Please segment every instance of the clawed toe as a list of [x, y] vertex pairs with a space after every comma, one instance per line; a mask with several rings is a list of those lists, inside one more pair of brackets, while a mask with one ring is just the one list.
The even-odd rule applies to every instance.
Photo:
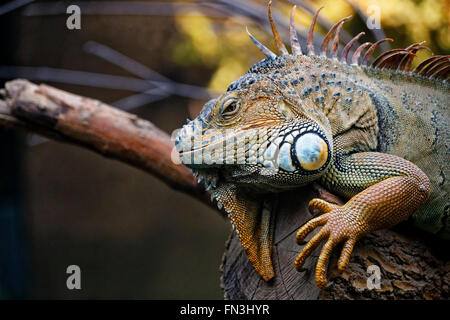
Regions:
[[320, 231], [309, 240], [295, 259], [294, 265], [297, 271], [301, 271], [305, 270], [303, 266], [306, 260], [320, 243], [325, 241], [317, 261], [315, 279], [317, 286], [322, 289], [326, 288], [328, 283], [327, 276], [327, 269], [331, 254], [335, 247], [345, 240], [338, 263], [338, 270], [343, 271], [347, 266], [354, 246], [361, 233], [359, 229], [348, 223], [348, 217], [354, 213], [344, 206], [338, 206], [319, 199], [313, 199], [310, 203], [310, 208], [319, 210], [324, 213], [320, 216], [309, 221], [298, 230], [296, 236], [297, 243], [301, 244], [305, 243], [305, 238], [318, 227], [321, 227]]

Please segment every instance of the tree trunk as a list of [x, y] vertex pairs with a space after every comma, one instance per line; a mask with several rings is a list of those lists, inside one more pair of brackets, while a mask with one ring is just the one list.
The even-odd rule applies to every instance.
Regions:
[[[222, 274], [221, 280], [225, 298], [232, 299], [406, 299], [448, 299], [450, 295], [450, 263], [445, 242], [432, 238], [406, 225], [400, 228], [375, 232], [361, 239], [355, 248], [348, 268], [341, 274], [336, 269], [336, 255], [331, 259], [329, 271], [330, 286], [322, 292], [314, 284], [314, 270], [319, 248], [315, 250], [304, 266], [307, 271], [297, 272], [292, 263], [302, 247], [295, 243], [295, 233], [299, 227], [312, 217], [307, 208], [310, 199], [316, 196], [339, 204], [340, 199], [315, 185], [280, 194], [280, 204], [276, 211], [276, 221], [273, 254], [275, 278], [265, 283], [252, 267], [238, 241], [236, 234], [232, 232], [226, 246], [221, 268]], [[154, 175], [174, 188], [209, 204], [209, 195], [202, 185], [197, 184], [189, 169], [172, 161], [173, 144], [169, 136], [148, 121], [95, 100], [78, 96], [44, 85], [39, 86], [24, 80], [15, 80], [8, 83], [1, 92], [3, 98], [0, 102], [0, 125], [29, 131], [84, 147], [140, 168]], [[380, 288], [369, 289], [371, 285], [378, 276], [367, 273], [370, 265], [379, 267]]]

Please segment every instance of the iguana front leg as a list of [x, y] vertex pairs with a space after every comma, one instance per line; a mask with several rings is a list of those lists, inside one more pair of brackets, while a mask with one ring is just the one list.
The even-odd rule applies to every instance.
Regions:
[[323, 240], [327, 240], [322, 248], [317, 264], [315, 280], [318, 287], [322, 289], [327, 285], [326, 271], [331, 252], [338, 243], [345, 241], [338, 263], [338, 270], [343, 271], [348, 264], [351, 253], [357, 240], [364, 235], [375, 230], [391, 227], [404, 220], [427, 200], [430, 192], [430, 182], [426, 175], [416, 166], [410, 162], [393, 155], [373, 152], [358, 153], [345, 157], [337, 157], [334, 164], [322, 181], [331, 190], [347, 196], [355, 195], [343, 206], [334, 205], [319, 199], [313, 199], [310, 203], [310, 209], [317, 209], [324, 214], [309, 221], [298, 230], [296, 237], [298, 243], [303, 242], [306, 236], [318, 226], [322, 226], [321, 230], [309, 241], [294, 261], [297, 270], [301, 269], [306, 259]]
[[274, 220], [274, 216], [272, 212], [276, 205], [276, 195], [267, 195], [263, 196], [249, 192], [232, 184], [225, 184], [220, 186], [213, 192], [213, 196], [228, 214], [228, 216], [250, 261], [255, 269], [266, 282], [274, 277], [274, 271], [272, 263], [271, 256], [273, 242]]

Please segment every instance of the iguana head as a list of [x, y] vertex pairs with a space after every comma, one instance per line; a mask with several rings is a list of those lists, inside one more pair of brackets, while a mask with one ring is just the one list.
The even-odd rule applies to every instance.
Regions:
[[[209, 188], [215, 189], [219, 184], [228, 182], [245, 187], [267, 191], [281, 190], [307, 183], [316, 178], [327, 166], [331, 159], [332, 143], [326, 128], [326, 119], [320, 117], [318, 113], [311, 115], [301, 100], [296, 100], [283, 84], [285, 77], [277, 76], [278, 73], [260, 73], [250, 72], [230, 85], [227, 91], [218, 98], [207, 102], [198, 117], [184, 126], [180, 131], [175, 141], [182, 163], [191, 168], [203, 179]], [[262, 61], [259, 65], [270, 63], [274, 71], [278, 70], [274, 61]]]
[[[274, 36], [282, 56], [277, 56], [259, 42], [249, 33], [251, 39], [267, 57], [252, 67], [249, 72], [230, 85], [225, 93], [207, 103], [197, 118], [182, 127], [175, 140], [176, 148], [180, 155], [182, 163], [191, 168], [200, 181], [204, 180], [208, 189], [214, 189], [225, 183], [262, 191], [277, 191], [305, 184], [317, 178], [327, 167], [331, 160], [333, 147], [330, 126], [328, 120], [320, 108], [324, 103], [324, 97], [315, 95], [315, 101], [311, 102], [313, 88], [307, 85], [311, 70], [320, 69], [315, 61], [322, 58], [302, 56], [293, 21], [294, 6], [291, 17], [291, 45], [293, 53], [289, 54], [281, 41], [272, 19], [269, 2], [268, 13]], [[318, 11], [313, 20], [312, 28], [317, 17]], [[304, 86], [297, 85], [305, 80]], [[308, 46], [313, 42], [308, 39]]]

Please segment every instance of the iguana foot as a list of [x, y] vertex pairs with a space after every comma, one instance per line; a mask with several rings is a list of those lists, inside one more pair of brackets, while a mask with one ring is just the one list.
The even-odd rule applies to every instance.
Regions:
[[295, 268], [300, 271], [305, 261], [312, 252], [322, 241], [326, 241], [321, 251], [316, 268], [315, 280], [317, 285], [320, 289], [324, 289], [327, 284], [327, 280], [326, 275], [328, 262], [332, 251], [336, 245], [343, 241], [345, 241], [338, 263], [338, 268], [341, 272], [347, 267], [353, 248], [357, 240], [368, 231], [365, 227], [357, 218], [358, 212], [353, 209], [348, 208], [346, 205], [340, 206], [316, 198], [311, 200], [309, 204], [309, 211], [318, 210], [323, 214], [309, 221], [299, 229], [296, 235], [296, 239], [297, 243], [302, 243], [308, 234], [318, 227], [323, 226], [320, 230], [305, 246], [295, 260]]
[[[332, 204], [320, 199], [314, 199], [310, 201], [310, 210], [318, 209], [322, 215], [309, 221], [298, 230], [296, 237], [297, 243], [302, 243], [306, 236], [319, 226], [322, 226], [321, 230], [307, 243], [295, 260], [295, 266], [297, 270], [301, 269], [306, 259], [317, 246], [324, 240], [326, 241], [322, 249], [317, 263], [315, 279], [317, 286], [322, 289], [326, 287], [327, 283], [326, 274], [328, 262], [333, 248], [341, 242], [345, 241], [338, 263], [338, 270], [343, 271], [348, 264], [351, 253], [356, 242], [359, 238], [368, 233], [377, 230], [391, 227], [405, 220], [428, 199], [430, 192], [430, 182], [426, 175], [417, 167], [406, 160], [390, 155], [383, 155], [366, 153], [355, 157], [359, 159], [372, 159], [372, 165], [378, 163], [378, 171], [383, 172], [397, 168], [404, 171], [401, 175], [390, 177], [372, 185], [354, 196], [343, 206]], [[382, 166], [380, 159], [384, 159], [385, 169]]]

